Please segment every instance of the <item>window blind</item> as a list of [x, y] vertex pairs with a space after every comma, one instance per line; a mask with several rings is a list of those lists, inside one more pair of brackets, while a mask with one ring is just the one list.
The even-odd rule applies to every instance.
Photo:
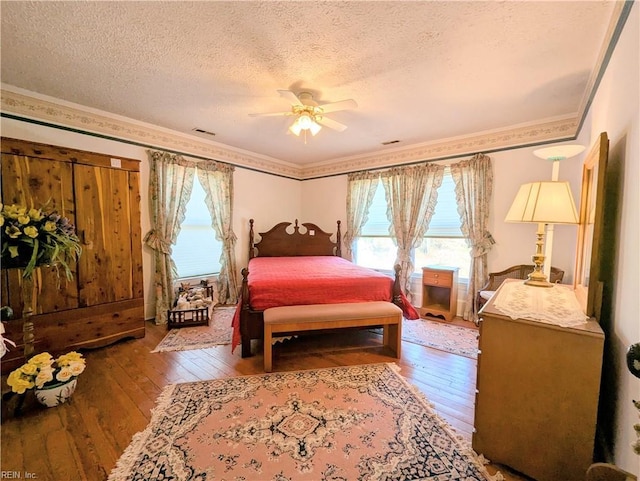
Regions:
[[205, 193], [197, 178], [194, 182], [190, 200], [187, 204], [185, 216], [176, 244], [172, 247], [172, 258], [177, 268], [179, 278], [203, 276], [219, 272], [220, 268], [220, 257], [222, 249], [222, 243], [215, 238], [215, 233], [211, 225], [211, 217], [205, 202]]
[[[448, 167], [444, 174], [442, 184], [438, 190], [438, 197], [436, 207], [425, 237], [463, 237], [460, 229], [461, 223], [457, 210], [455, 194], [455, 184]], [[387, 218], [387, 206], [384, 189], [381, 179], [378, 183], [367, 221], [361, 232], [361, 236], [381, 236], [385, 237], [390, 235], [389, 230], [390, 223]]]

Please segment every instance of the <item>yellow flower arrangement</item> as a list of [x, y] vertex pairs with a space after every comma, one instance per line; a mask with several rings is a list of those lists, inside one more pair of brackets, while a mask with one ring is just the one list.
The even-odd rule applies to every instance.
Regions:
[[40, 353], [32, 357], [23, 365], [9, 374], [7, 383], [15, 393], [22, 394], [29, 389], [38, 388], [42, 388], [53, 384], [66, 382], [80, 375], [85, 370], [85, 361], [80, 353], [73, 351], [62, 355], [55, 359], [47, 352]]
[[60, 216], [57, 212], [46, 213], [39, 209], [14, 204], [9, 206], [0, 204], [0, 218], [1, 258], [3, 268], [19, 267], [24, 270], [23, 277], [28, 278], [35, 268], [42, 265], [48, 265], [58, 268], [62, 268], [67, 278], [71, 280], [72, 274], [70, 264], [77, 259], [81, 252], [79, 240], [75, 233], [75, 228], [68, 218]]

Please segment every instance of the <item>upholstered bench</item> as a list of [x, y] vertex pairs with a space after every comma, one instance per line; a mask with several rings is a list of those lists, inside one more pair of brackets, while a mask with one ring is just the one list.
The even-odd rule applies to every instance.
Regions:
[[394, 352], [396, 357], [400, 359], [401, 349], [401, 340], [402, 312], [400, 308], [391, 302], [376, 301], [372, 302], [304, 305], [276, 307], [264, 310], [264, 372], [272, 372], [272, 340], [274, 334], [285, 333], [291, 333], [314, 330], [331, 329], [353, 327], [383, 326], [383, 344], [390, 347]]

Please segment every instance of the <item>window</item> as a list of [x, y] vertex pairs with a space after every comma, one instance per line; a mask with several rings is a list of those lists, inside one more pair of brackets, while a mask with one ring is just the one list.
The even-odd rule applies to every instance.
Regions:
[[[414, 259], [414, 273], [421, 274], [423, 266], [432, 265], [442, 265], [459, 267], [459, 277], [468, 279], [470, 264], [470, 251], [460, 229], [461, 223], [457, 208], [455, 196], [455, 184], [448, 167], [445, 171], [442, 184], [438, 191], [438, 201], [434, 213], [422, 244], [415, 252]], [[369, 213], [369, 217], [355, 246], [355, 262], [359, 265], [382, 270], [392, 270], [396, 257], [396, 247], [389, 233], [390, 224], [386, 217], [387, 207], [384, 188], [380, 180]]]
[[220, 269], [220, 258], [222, 250], [222, 242], [217, 240], [213, 228], [211, 227], [212, 221], [209, 211], [205, 203], [205, 192], [196, 177], [194, 181], [191, 196], [186, 208], [186, 214], [177, 241], [172, 250], [172, 258], [177, 268], [179, 278], [202, 277], [218, 273]]

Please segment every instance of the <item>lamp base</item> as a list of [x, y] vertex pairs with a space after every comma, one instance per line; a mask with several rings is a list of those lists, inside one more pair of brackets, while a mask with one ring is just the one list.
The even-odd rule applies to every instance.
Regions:
[[536, 253], [531, 257], [534, 264], [534, 270], [528, 275], [528, 279], [523, 284], [536, 287], [553, 287], [552, 283], [548, 282], [547, 278], [543, 271], [545, 257], [543, 254], [543, 248], [544, 224], [538, 224], [536, 248]]
[[529, 274], [527, 279], [523, 284], [536, 287], [551, 287], [554, 285], [549, 282], [546, 276], [543, 271], [543, 263], [544, 257], [539, 257], [534, 255], [532, 259], [534, 262], [534, 270]]
[[546, 277], [545, 280], [539, 280], [529, 279], [523, 282], [526, 285], [537, 287], [551, 287], [554, 285], [546, 280]]

